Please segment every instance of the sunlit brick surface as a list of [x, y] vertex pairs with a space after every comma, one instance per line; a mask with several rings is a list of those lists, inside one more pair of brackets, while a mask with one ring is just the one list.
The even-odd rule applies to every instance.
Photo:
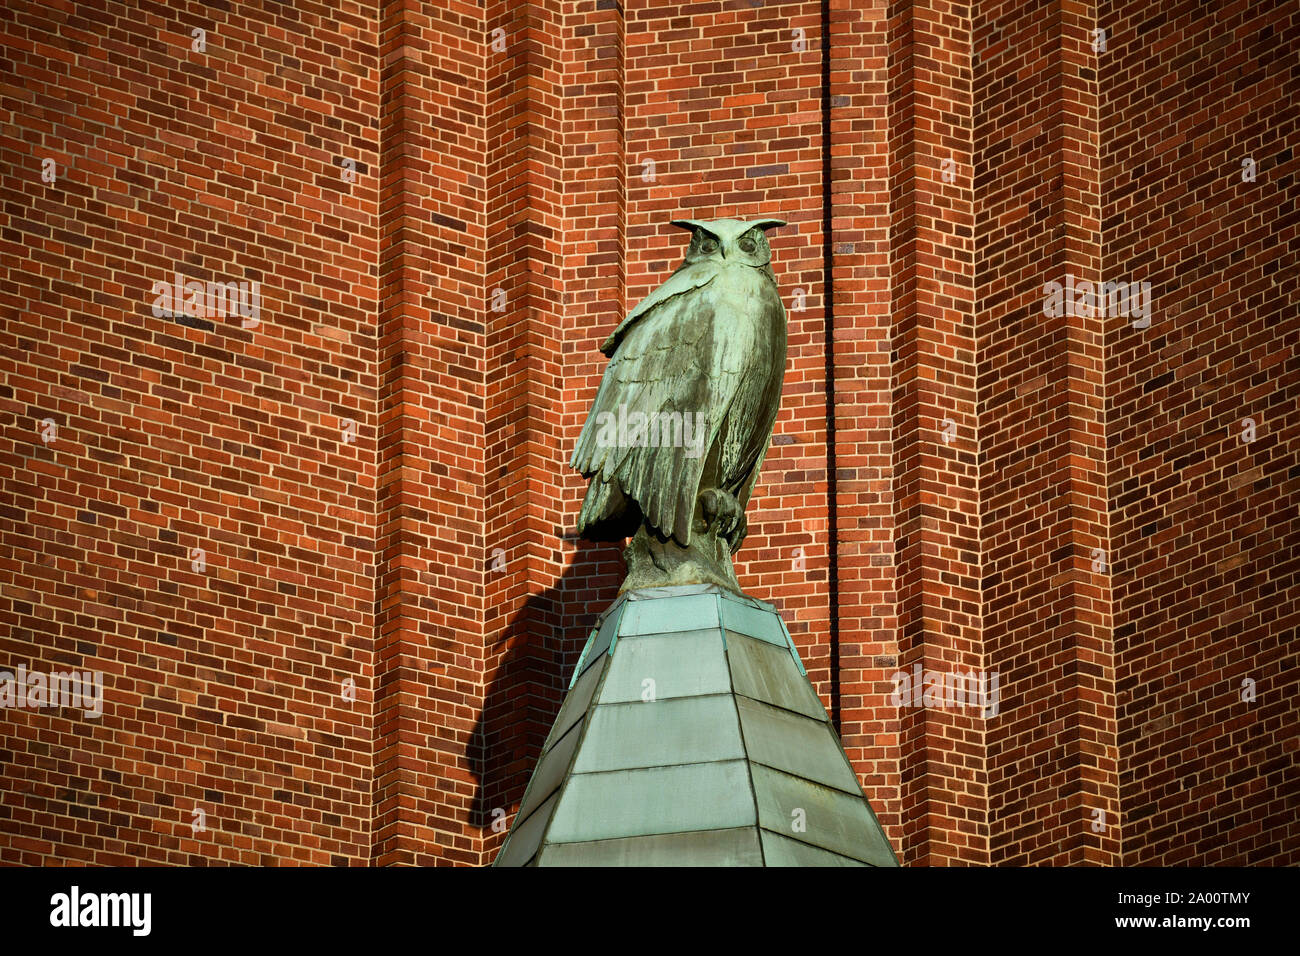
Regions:
[[[593, 622], [616, 595], [619, 548], [576, 541], [572, 530], [585, 484], [566, 464], [605, 365], [600, 341], [680, 261], [687, 239], [668, 219], [779, 216], [790, 224], [769, 234], [790, 327], [784, 398], [736, 570], [748, 593], [778, 606], [900, 860], [908, 865], [1300, 863], [1296, 778], [1300, 525], [1296, 158], [1300, 12], [1293, 3], [1019, 2], [830, 3], [830, 184], [823, 179], [822, 3], [496, 0], [489, 3], [9, 4], [0, 15], [7, 73], [0, 134], [0, 669], [104, 671], [106, 702], [99, 718], [68, 708], [0, 711], [0, 863], [481, 865], [498, 851]], [[892, 674], [914, 668], [998, 674], [998, 713], [894, 703]], [[260, 320], [155, 316], [156, 281], [260, 282]], [[1045, 282], [1150, 282], [1150, 326], [1125, 315], [1044, 314]], [[830, 196], [834, 324], [828, 336], [823, 211]]]

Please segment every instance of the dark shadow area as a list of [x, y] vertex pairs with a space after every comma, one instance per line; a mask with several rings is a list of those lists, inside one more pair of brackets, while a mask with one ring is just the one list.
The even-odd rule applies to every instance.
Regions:
[[492, 851], [500, 848], [508, 824], [523, 795], [544, 743], [565, 696], [576, 661], [601, 613], [615, 600], [624, 572], [621, 543], [601, 544], [578, 541], [578, 558], [550, 590], [529, 597], [496, 639], [496, 646], [506, 645], [506, 652], [488, 682], [484, 706], [475, 725], [468, 756], [477, 784], [470, 815], [470, 825], [485, 831]]

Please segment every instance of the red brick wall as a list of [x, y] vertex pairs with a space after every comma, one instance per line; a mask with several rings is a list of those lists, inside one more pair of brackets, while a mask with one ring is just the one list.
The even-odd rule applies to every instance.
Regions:
[[[1102, 147], [1105, 272], [1152, 281], [1153, 327], [1139, 335], [1118, 327], [1108, 337], [1106, 371], [1115, 618], [1113, 635], [1120, 730], [1120, 789], [1125, 863], [1296, 863], [1300, 837], [1296, 770], [1300, 701], [1295, 643], [1300, 620], [1300, 419], [1300, 261], [1297, 207], [1300, 10], [1291, 2], [1153, 7], [1136, 3], [1109, 4], [1114, 68], [1101, 74], [1103, 110], [1110, 122]], [[1249, 156], [1258, 164], [1254, 183], [1243, 182], [1242, 161]], [[1255, 441], [1242, 442], [1246, 418], [1255, 421]], [[1255, 701], [1242, 700], [1246, 680], [1254, 682]]]
[[983, 634], [986, 665], [1000, 673], [1004, 712], [985, 725], [990, 863], [1119, 864], [1115, 796], [1114, 672], [1108, 659], [1108, 575], [1092, 571], [1092, 550], [1107, 547], [1105, 455], [1101, 385], [1103, 321], [1084, 315], [1045, 316], [1043, 285], [1049, 281], [1099, 278], [1097, 187], [1098, 112], [1095, 74], [1100, 67], [1089, 37], [1098, 13], [1085, 4], [1021, 3], [990, 8], [977, 40], [977, 205], [979, 421]]
[[[0, 562], [0, 656], [6, 668], [102, 670], [107, 702], [99, 720], [71, 711], [7, 710], [0, 718], [0, 854], [6, 863], [362, 863], [372, 843], [374, 604], [377, 239], [378, 82], [373, 11], [354, 4], [240, 5], [229, 14], [168, 4], [9, 4], [3, 12], [5, 57], [15, 70], [2, 99], [4, 230]], [[246, 330], [237, 316], [190, 324], [153, 316], [153, 283], [177, 272], [200, 281], [261, 281], [261, 322]], [[191, 50], [194, 27], [206, 30], [206, 53]], [[40, 423], [48, 417], [58, 426], [55, 440], [43, 442]], [[40, 178], [45, 158], [55, 160], [55, 182]], [[342, 698], [348, 677], [357, 683], [356, 704]], [[343, 421], [357, 422], [355, 441], [344, 441]], [[344, 158], [362, 173], [345, 183]], [[204, 571], [193, 570], [194, 549], [204, 551]]]
[[[783, 404], [737, 570], [748, 592], [778, 605], [898, 853], [909, 864], [1296, 863], [1296, 626], [1297, 358], [1294, 64], [1300, 18], [1291, 4], [831, 2], [827, 49], [820, 2], [531, 0], [483, 4], [233, 5], [229, 13], [151, 4], [26, 5], [0, 14], [18, 79], [0, 100], [4, 246], [0, 426], [0, 667], [103, 669], [109, 702], [98, 720], [68, 710], [0, 712], [0, 862], [480, 864], [498, 849], [593, 619], [617, 592], [619, 548], [578, 542], [571, 532], [585, 485], [566, 463], [605, 364], [596, 344], [680, 260], [686, 237], [668, 218], [780, 215], [791, 224], [770, 234], [791, 335]], [[188, 278], [262, 281], [263, 322], [194, 328], [151, 315], [151, 283], [180, 269]], [[893, 705], [891, 674], [914, 666], [999, 672], [999, 714]], [[1043, 283], [1065, 277], [1153, 282], [1152, 327], [1113, 316], [1044, 316]], [[830, 111], [830, 183], [824, 175], [823, 93]], [[1257, 182], [1240, 182], [1243, 156], [1258, 160]], [[193, 26], [208, 30], [206, 53], [189, 49]]]

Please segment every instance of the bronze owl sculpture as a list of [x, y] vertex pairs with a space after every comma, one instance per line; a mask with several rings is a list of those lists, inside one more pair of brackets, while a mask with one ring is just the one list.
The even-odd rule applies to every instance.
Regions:
[[590, 482], [578, 520], [578, 534], [593, 541], [632, 539], [624, 554], [629, 571], [620, 591], [677, 584], [712, 583], [740, 592], [730, 560], [747, 533], [745, 510], [769, 446], [779, 404], [787, 348], [786, 315], [777, 288], [765, 229], [785, 224], [777, 219], [681, 221], [671, 223], [694, 233], [683, 263], [669, 278], [635, 307], [600, 347], [610, 360], [570, 462]]

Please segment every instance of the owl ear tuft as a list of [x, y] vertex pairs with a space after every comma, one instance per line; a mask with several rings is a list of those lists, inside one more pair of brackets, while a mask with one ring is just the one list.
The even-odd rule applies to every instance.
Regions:
[[752, 226], [757, 226], [765, 231], [770, 228], [788, 225], [786, 221], [774, 218], [764, 218], [762, 219], [752, 220], [749, 224]]
[[691, 230], [693, 235], [692, 242], [695, 236], [701, 233], [713, 239], [721, 245], [724, 241], [722, 234], [718, 232], [715, 224], [711, 222], [695, 220], [674, 220], [669, 224], [681, 228]]

